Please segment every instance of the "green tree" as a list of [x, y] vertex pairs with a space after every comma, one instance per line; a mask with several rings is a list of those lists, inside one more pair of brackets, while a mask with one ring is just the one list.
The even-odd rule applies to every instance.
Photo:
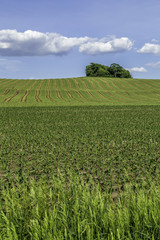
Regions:
[[122, 74], [122, 76], [120, 77], [125, 78], [132, 78], [131, 73], [127, 70], [123, 69]]
[[110, 67], [106, 66], [100, 64], [94, 63], [89, 64], [91, 65], [86, 66], [86, 76], [96, 77], [100, 76], [98, 77], [109, 77], [110, 75], [109, 68]]
[[118, 64], [114, 63], [111, 64], [110, 67], [103, 65], [95, 63], [91, 63], [90, 65], [86, 66], [86, 76], [95, 77], [110, 77], [127, 78], [131, 78], [131, 75], [129, 71], [124, 69], [123, 67]]
[[109, 71], [108, 70], [106, 66], [106, 68], [100, 67], [99, 68], [97, 72], [97, 76], [102, 77], [109, 77], [110, 75]]
[[109, 72], [110, 72], [112, 76], [117, 77], [121, 77], [123, 69], [123, 67], [118, 64], [114, 63], [112, 63], [109, 68]]
[[90, 77], [97, 76], [97, 72], [99, 67], [98, 65], [100, 64], [92, 63], [90, 65], [86, 66], [86, 76], [92, 76]]

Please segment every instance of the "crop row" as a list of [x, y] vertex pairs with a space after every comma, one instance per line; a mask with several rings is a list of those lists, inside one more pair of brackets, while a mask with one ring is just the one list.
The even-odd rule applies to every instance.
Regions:
[[159, 123], [159, 106], [156, 107], [122, 107], [113, 109], [110, 107], [77, 108], [73, 109], [64, 108], [24, 109], [10, 110], [10, 113], [3, 109], [1, 118], [2, 120], [0, 132], [1, 134], [1, 163], [3, 168], [7, 174], [12, 175], [15, 173], [40, 178], [48, 179], [52, 178], [53, 174], [57, 174], [57, 169], [61, 169], [61, 173], [67, 176], [68, 169], [72, 169], [73, 174], [83, 175], [86, 182], [91, 174], [95, 182], [100, 184], [104, 188], [110, 189], [114, 186], [121, 185], [125, 182], [135, 181], [135, 183], [142, 183], [145, 179], [146, 185], [150, 177], [158, 181], [160, 168], [159, 167], [160, 156], [159, 143], [160, 126]]
[[116, 105], [121, 104], [137, 104], [159, 104], [160, 100], [160, 82], [157, 80], [138, 80], [134, 79], [130, 80], [118, 79], [92, 78], [74, 78], [72, 79], [60, 79], [38, 80], [8, 80], [4, 81], [0, 80], [0, 101], [2, 106], [4, 102], [6, 106], [24, 103], [29, 106], [30, 104], [34, 105], [38, 104], [57, 105], [85, 105], [83, 104], [92, 105], [96, 104], [103, 105], [108, 105], [112, 104]]

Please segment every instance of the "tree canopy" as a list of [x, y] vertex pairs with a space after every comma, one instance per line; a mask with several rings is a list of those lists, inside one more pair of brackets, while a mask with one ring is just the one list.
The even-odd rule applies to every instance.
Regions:
[[129, 71], [125, 69], [121, 66], [119, 64], [113, 63], [110, 66], [110, 67], [103, 65], [95, 63], [91, 63], [90, 65], [86, 66], [86, 76], [95, 77], [109, 77], [126, 78], [132, 78], [132, 77]]

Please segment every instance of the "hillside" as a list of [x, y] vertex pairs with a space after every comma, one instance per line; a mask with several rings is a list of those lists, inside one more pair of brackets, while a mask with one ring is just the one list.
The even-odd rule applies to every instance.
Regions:
[[0, 79], [0, 106], [45, 106], [78, 105], [137, 105], [156, 105], [160, 103], [160, 80], [130, 79], [99, 78], [83, 77], [79, 78], [57, 79], [26, 80], [6, 79]]

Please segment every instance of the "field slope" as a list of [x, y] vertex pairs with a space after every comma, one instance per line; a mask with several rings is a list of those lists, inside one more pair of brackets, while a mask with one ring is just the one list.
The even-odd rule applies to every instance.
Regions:
[[64, 105], [67, 106], [90, 105], [156, 105], [160, 104], [160, 80], [131, 79], [98, 78], [80, 77], [81, 78], [51, 79], [32, 80], [0, 79], [0, 106], [60, 106]]

